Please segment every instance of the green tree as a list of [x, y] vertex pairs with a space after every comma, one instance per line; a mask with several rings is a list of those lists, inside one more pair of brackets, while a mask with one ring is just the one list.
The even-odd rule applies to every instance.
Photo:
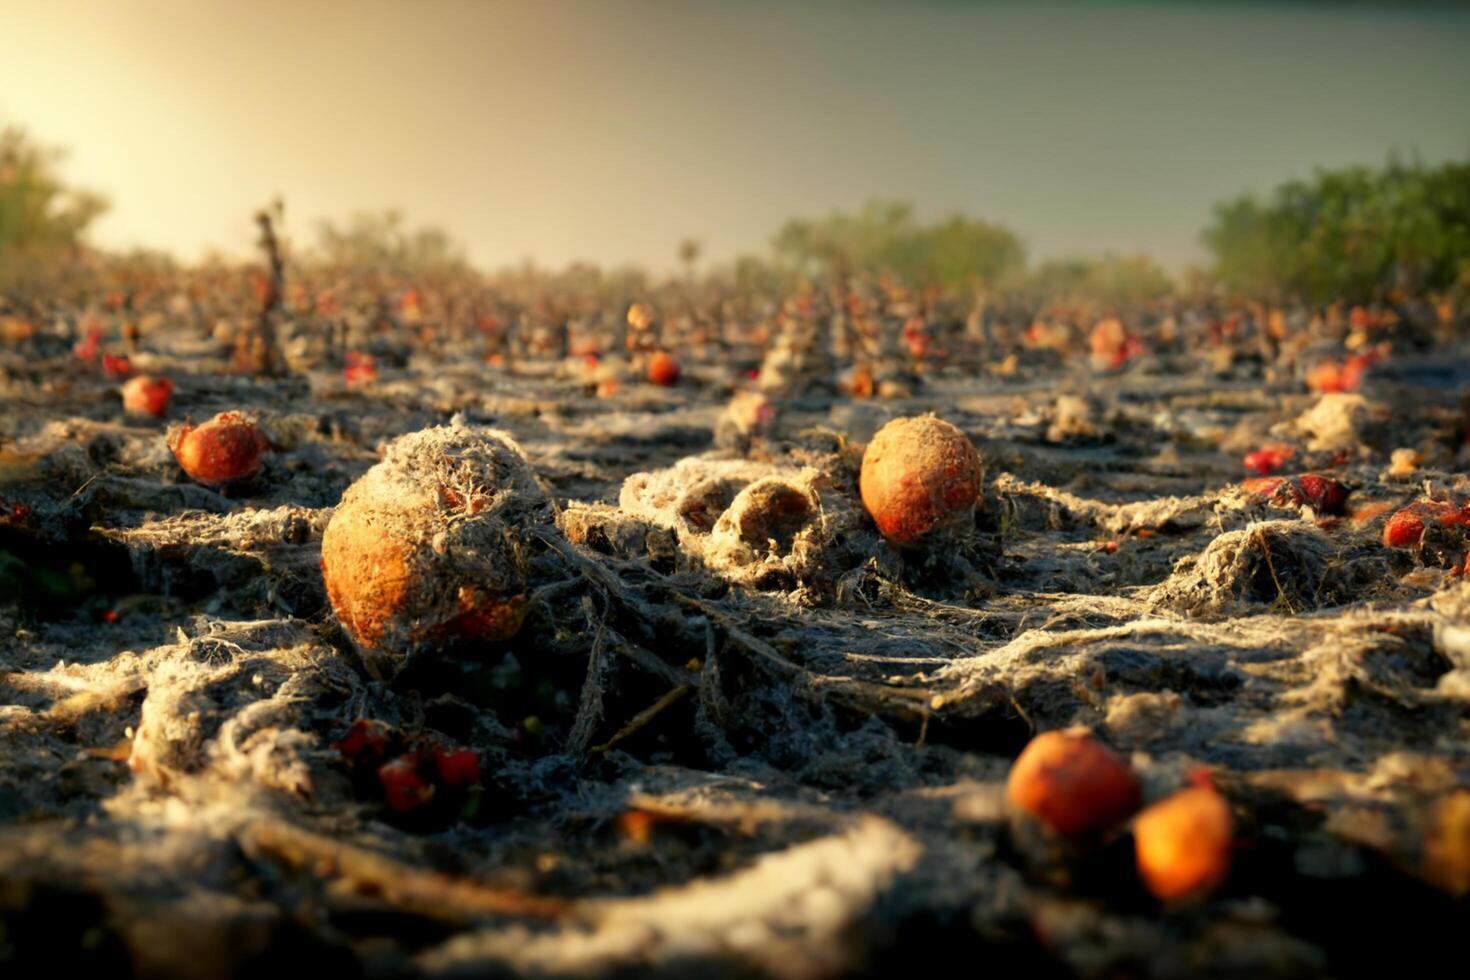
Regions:
[[840, 275], [858, 271], [891, 271], [918, 283], [936, 283], [957, 287], [991, 286], [1009, 271], [1025, 264], [1025, 251], [1018, 238], [1008, 229], [957, 213], [935, 224], [922, 224], [916, 219], [912, 205], [894, 201], [872, 201], [857, 213], [835, 212], [821, 219], [790, 219], [773, 237], [775, 254], [801, 272]]
[[434, 226], [409, 227], [401, 212], [392, 209], [380, 212], [358, 212], [341, 224], [329, 220], [318, 223], [316, 243], [318, 258], [330, 266], [364, 271], [368, 270], [390, 272], [413, 276], [464, 272], [467, 267], [462, 246], [444, 230]]
[[105, 199], [94, 193], [69, 187], [61, 178], [58, 167], [64, 155], [63, 151], [38, 144], [19, 128], [0, 129], [0, 287], [13, 284], [75, 254], [90, 223], [107, 209]]
[[1318, 302], [1336, 299], [1361, 302], [1447, 288], [1463, 281], [1470, 267], [1470, 163], [1449, 163], [1436, 167], [1392, 161], [1382, 168], [1357, 167], [1319, 171], [1312, 180], [1284, 183], [1264, 200], [1250, 195], [1219, 204], [1203, 237], [1215, 257], [1215, 275], [1230, 289], [1278, 298], [1290, 294]]

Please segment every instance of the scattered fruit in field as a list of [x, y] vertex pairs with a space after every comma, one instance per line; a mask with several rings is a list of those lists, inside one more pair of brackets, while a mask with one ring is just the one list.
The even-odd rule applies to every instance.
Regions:
[[1295, 455], [1294, 447], [1284, 444], [1269, 444], [1247, 454], [1243, 459], [1243, 465], [1249, 471], [1263, 477], [1271, 476], [1285, 466]]
[[1170, 902], [1202, 897], [1217, 888], [1228, 874], [1233, 840], [1232, 820], [1228, 804], [1212, 785], [1197, 785], [1182, 790], [1146, 808], [1133, 822], [1133, 831], [1137, 868], [1145, 886], [1159, 899]]
[[128, 415], [161, 418], [166, 415], [173, 391], [173, 382], [166, 378], [157, 378], [145, 375], [140, 375], [130, 379], [122, 385], [121, 392], [123, 406]]
[[322, 537], [322, 568], [328, 596], [340, 623], [375, 671], [417, 650], [462, 641], [496, 642], [516, 634], [527, 611], [525, 566], [518, 550], [518, 536], [527, 522], [552, 523], [554, 508], [515, 443], [504, 433], [458, 425], [415, 432], [392, 442], [379, 462], [345, 492]]
[[876, 433], [863, 455], [860, 476], [860, 498], [885, 538], [899, 547], [920, 546], [939, 536], [963, 530], [972, 525], [975, 508], [981, 496], [984, 471], [978, 454], [968, 437], [952, 424], [931, 415], [892, 420]]
[[1005, 789], [1008, 806], [1036, 818], [1056, 833], [1065, 836], [1102, 833], [1123, 822], [1137, 810], [1141, 796], [1140, 783], [1127, 764], [1083, 728], [1042, 733], [1031, 740], [1012, 766]]
[[648, 363], [647, 372], [647, 377], [650, 383], [666, 387], [674, 385], [679, 381], [681, 374], [681, 365], [673, 355], [663, 351], [658, 351], [653, 354]]
[[218, 486], [246, 479], [258, 473], [270, 444], [262, 430], [253, 420], [236, 411], [226, 411], [196, 427], [186, 424], [170, 431], [167, 442], [185, 473], [199, 483]]
[[433, 799], [435, 788], [421, 773], [422, 761], [418, 753], [407, 753], [387, 762], [378, 769], [378, 776], [387, 806], [396, 812], [405, 813], [417, 810], [429, 804]]

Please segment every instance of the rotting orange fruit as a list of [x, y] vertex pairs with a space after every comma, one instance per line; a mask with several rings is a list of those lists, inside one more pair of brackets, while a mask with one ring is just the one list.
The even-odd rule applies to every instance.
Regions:
[[226, 411], [196, 427], [186, 424], [170, 431], [167, 438], [169, 446], [183, 470], [189, 477], [202, 484], [217, 486], [243, 480], [253, 476], [260, 470], [269, 443], [264, 433], [254, 420], [236, 411]]
[[169, 379], [140, 375], [127, 380], [121, 387], [121, 394], [124, 409], [128, 415], [162, 418], [167, 412], [173, 390], [173, 384]]
[[1228, 873], [1233, 842], [1232, 820], [1228, 804], [1212, 785], [1197, 785], [1182, 790], [1146, 808], [1134, 821], [1133, 830], [1137, 868], [1144, 885], [1159, 899], [1171, 902], [1204, 896], [1218, 887]]
[[383, 459], [346, 490], [322, 537], [322, 569], [328, 597], [337, 618], [376, 674], [390, 674], [394, 665], [412, 653], [465, 642], [500, 642], [517, 634], [528, 611], [526, 571], [518, 543], [527, 523], [552, 523], [555, 510], [515, 443], [504, 433], [456, 424], [405, 435], [390, 445]]
[[1011, 768], [1006, 787], [1006, 800], [1009, 807], [1037, 818], [1055, 833], [1067, 836], [1102, 833], [1126, 820], [1138, 807], [1141, 796], [1140, 783], [1128, 765], [1083, 727], [1040, 734], [1031, 740]]
[[1425, 528], [1424, 520], [1420, 514], [1411, 508], [1405, 508], [1393, 514], [1385, 524], [1382, 539], [1385, 546], [1400, 549], [1416, 547], [1421, 541]]
[[666, 387], [676, 384], [681, 377], [681, 365], [673, 355], [663, 351], [658, 351], [653, 354], [649, 361], [647, 369], [647, 377], [650, 383]]
[[897, 547], [912, 547], [926, 544], [937, 536], [964, 529], [972, 523], [975, 507], [980, 499], [984, 472], [980, 457], [970, 440], [954, 425], [931, 415], [892, 420], [876, 433], [863, 455], [860, 474], [860, 496], [882, 535]]

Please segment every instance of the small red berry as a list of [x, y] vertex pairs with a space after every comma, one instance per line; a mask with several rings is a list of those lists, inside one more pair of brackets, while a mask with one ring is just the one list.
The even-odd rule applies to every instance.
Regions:
[[1412, 548], [1417, 546], [1421, 540], [1425, 529], [1424, 521], [1413, 508], [1404, 508], [1390, 517], [1384, 528], [1382, 540], [1385, 546], [1392, 548]]
[[332, 744], [349, 763], [377, 765], [387, 756], [390, 744], [395, 734], [392, 728], [383, 722], [364, 718], [353, 722], [346, 735], [339, 741]]
[[370, 383], [377, 380], [377, 372], [375, 359], [372, 355], [355, 351], [348, 351], [345, 356], [344, 378], [349, 386], [355, 386]]
[[385, 802], [395, 812], [406, 813], [419, 809], [430, 802], [434, 794], [434, 787], [424, 779], [420, 772], [421, 761], [417, 753], [406, 753], [378, 768], [378, 777], [383, 789]]
[[125, 355], [103, 354], [102, 359], [103, 370], [108, 376], [121, 378], [129, 376], [132, 372], [132, 366], [129, 358]]
[[1265, 446], [1246, 455], [1242, 461], [1246, 469], [1263, 477], [1269, 476], [1280, 470], [1296, 453], [1292, 447], [1282, 444], [1273, 444]]
[[481, 772], [478, 754], [474, 750], [466, 748], [449, 749], [435, 748], [434, 755], [439, 781], [448, 786], [460, 787], [474, 785], [481, 780]]
[[1305, 474], [1297, 481], [1306, 503], [1310, 504], [1317, 513], [1324, 515], [1341, 515], [1345, 513], [1348, 491], [1341, 483], [1333, 479], [1313, 474]]

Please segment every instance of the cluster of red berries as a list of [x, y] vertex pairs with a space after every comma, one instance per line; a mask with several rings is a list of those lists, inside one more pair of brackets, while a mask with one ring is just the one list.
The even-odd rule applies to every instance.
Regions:
[[459, 812], [473, 790], [481, 784], [482, 775], [478, 753], [467, 747], [447, 745], [432, 736], [407, 734], [389, 724], [371, 719], [357, 719], [344, 737], [333, 744], [348, 765], [360, 789], [375, 787], [385, 805], [395, 813], [408, 814], [433, 808]]

